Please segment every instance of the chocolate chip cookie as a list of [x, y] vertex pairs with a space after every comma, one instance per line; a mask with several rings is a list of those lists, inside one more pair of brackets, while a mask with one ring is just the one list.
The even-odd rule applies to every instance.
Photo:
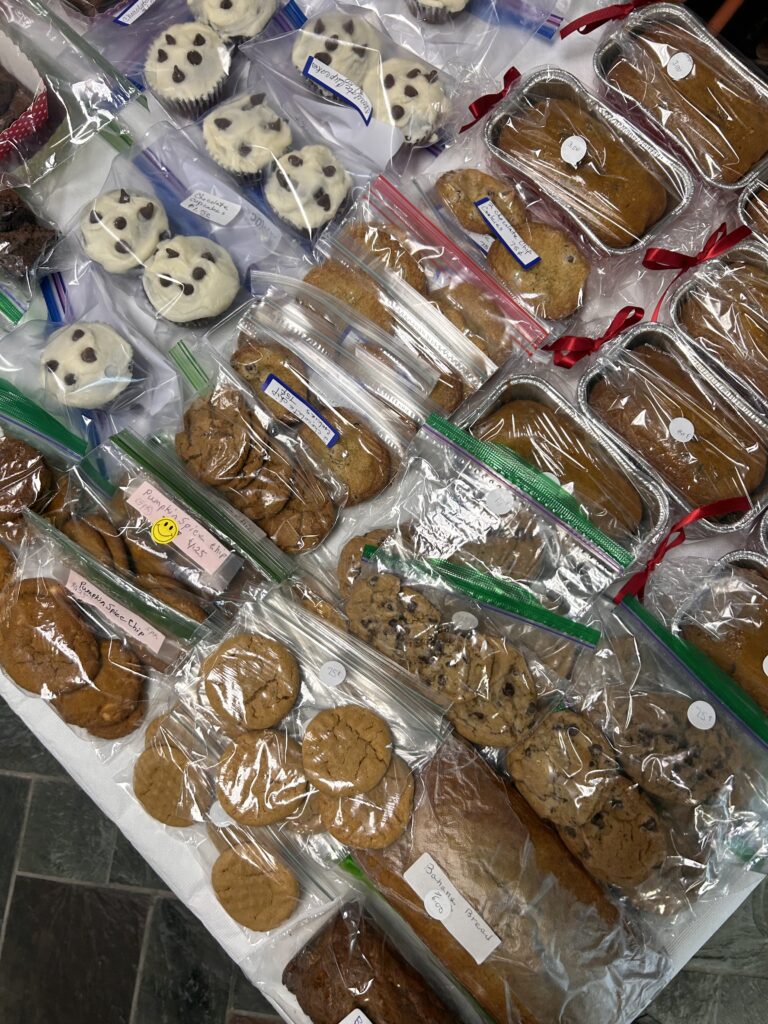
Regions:
[[284, 736], [273, 731], [247, 732], [229, 746], [219, 765], [217, 784], [218, 799], [227, 814], [241, 824], [257, 826], [275, 823], [299, 812], [305, 799], [307, 783], [302, 767], [301, 751], [296, 743]]
[[375, 529], [363, 535], [350, 538], [343, 547], [340, 553], [337, 568], [337, 576], [340, 595], [344, 598], [348, 597], [355, 582], [359, 576], [362, 568], [362, 556], [364, 547], [368, 545], [378, 547], [388, 535], [389, 531], [385, 529]]
[[241, 376], [273, 416], [281, 422], [290, 425], [295, 425], [300, 421], [288, 408], [265, 393], [264, 388], [269, 378], [273, 376], [305, 402], [308, 397], [307, 370], [300, 358], [284, 346], [276, 342], [255, 339], [244, 331], [240, 336], [238, 347], [231, 357], [230, 362], [235, 371]]
[[0, 534], [11, 539], [16, 538], [23, 525], [22, 513], [24, 509], [41, 511], [53, 488], [53, 474], [43, 455], [26, 442], [4, 434], [0, 439]]
[[243, 927], [260, 932], [269, 931], [292, 916], [300, 904], [300, 888], [295, 875], [283, 864], [273, 856], [251, 842], [228, 849], [221, 853], [212, 869], [212, 884], [215, 895], [226, 912]]
[[372, 321], [388, 333], [392, 333], [393, 325], [392, 315], [382, 302], [378, 288], [371, 277], [359, 269], [352, 269], [337, 260], [329, 259], [311, 269], [304, 279], [306, 283], [314, 286], [338, 299]]
[[427, 290], [427, 281], [425, 273], [417, 260], [397, 235], [397, 229], [392, 226], [373, 223], [358, 222], [347, 229], [346, 234], [353, 244], [361, 247], [380, 261], [391, 271], [404, 279], [413, 288], [424, 295]]
[[299, 428], [299, 436], [315, 455], [344, 486], [346, 493], [346, 506], [353, 506], [371, 498], [380, 492], [388, 483], [392, 472], [392, 462], [388, 448], [355, 412], [343, 407], [332, 409], [324, 407], [323, 416], [339, 434], [338, 440], [330, 446], [306, 425]]
[[346, 795], [366, 792], [379, 783], [389, 767], [392, 755], [392, 734], [386, 722], [371, 710], [357, 705], [344, 705], [323, 710], [313, 718], [305, 732], [302, 743], [302, 759], [307, 778], [321, 791], [337, 795]]
[[476, 202], [484, 198], [489, 198], [513, 226], [519, 225], [525, 217], [525, 208], [521, 200], [512, 186], [486, 173], [476, 169], [467, 168], [451, 170], [442, 174], [435, 184], [435, 189], [445, 205], [464, 229], [471, 232], [483, 234], [492, 234], [491, 229], [476, 207]]
[[192, 475], [204, 483], [217, 486], [231, 482], [237, 475], [249, 454], [251, 446], [247, 422], [247, 415], [242, 397], [234, 388], [220, 388], [212, 394], [196, 398], [185, 412], [183, 430], [176, 435], [175, 444], [177, 452]]
[[345, 608], [352, 633], [383, 654], [404, 664], [416, 642], [428, 645], [441, 622], [441, 612], [417, 589], [403, 585], [397, 576], [387, 572], [359, 578], [352, 586]]

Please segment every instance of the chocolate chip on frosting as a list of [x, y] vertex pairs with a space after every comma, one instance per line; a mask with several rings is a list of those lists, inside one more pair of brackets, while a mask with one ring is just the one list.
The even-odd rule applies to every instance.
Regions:
[[187, 54], [187, 58], [190, 64], [194, 66], [198, 66], [202, 64], [203, 58], [199, 52], [195, 50], [190, 50]]
[[174, 65], [174, 69], [172, 74], [172, 78], [175, 83], [178, 84], [182, 83], [186, 77], [183, 71], [176, 65]]
[[90, 347], [86, 347], [80, 354], [82, 360], [87, 363], [91, 363], [95, 362], [97, 358], [97, 354], [94, 348]]

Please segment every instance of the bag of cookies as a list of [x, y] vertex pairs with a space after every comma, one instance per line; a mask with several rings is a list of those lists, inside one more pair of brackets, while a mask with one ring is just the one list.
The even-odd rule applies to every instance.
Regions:
[[768, 500], [768, 421], [764, 420], [693, 352], [689, 344], [667, 326], [639, 324], [602, 349], [579, 383], [579, 403], [582, 411], [598, 429], [612, 439], [662, 482], [671, 497], [688, 510], [731, 499], [748, 498], [751, 506], [747, 512], [708, 517], [706, 529], [726, 533], [746, 526], [755, 520]]
[[667, 140], [676, 151], [682, 151], [695, 171], [712, 184], [729, 188], [739, 188], [753, 169], [763, 166], [768, 149], [761, 127], [768, 112], [768, 87], [763, 78], [712, 35], [694, 13], [671, 4], [654, 5], [652, 10], [635, 11], [602, 40], [595, 55], [595, 68], [608, 93], [632, 117]]
[[496, 280], [468, 257], [466, 253], [384, 176], [380, 176], [363, 192], [337, 232], [319, 248], [334, 264], [313, 270], [306, 279], [318, 284], [313, 277], [320, 274], [329, 282], [326, 287], [338, 289], [335, 263], [347, 264], [359, 280], [361, 271], [368, 274], [381, 293], [389, 294], [406, 319], [428, 321], [447, 346], [468, 361], [480, 350], [495, 367], [513, 355], [531, 354], [547, 336], [546, 328], [520, 305]]
[[485, 125], [486, 140], [491, 153], [538, 192], [545, 192], [584, 233], [603, 255], [639, 251], [665, 221], [688, 207], [694, 191], [693, 178], [685, 168], [621, 116], [594, 97], [573, 75], [549, 65], [523, 76], [512, 87], [506, 99], [491, 114]]

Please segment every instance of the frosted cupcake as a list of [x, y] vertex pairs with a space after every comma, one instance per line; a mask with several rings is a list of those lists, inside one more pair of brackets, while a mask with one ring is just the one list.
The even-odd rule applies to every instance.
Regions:
[[170, 236], [169, 223], [164, 208], [155, 198], [124, 188], [102, 193], [88, 204], [81, 218], [80, 230], [86, 254], [110, 273], [124, 273], [134, 270], [145, 263], [163, 239]]
[[239, 274], [230, 256], [221, 246], [202, 236], [177, 236], [162, 244], [147, 264], [143, 276], [143, 286], [148, 299], [159, 315], [172, 322], [193, 326], [199, 326], [223, 313], [234, 301], [240, 286]]
[[133, 350], [131, 345], [109, 325], [96, 322], [79, 322], [60, 329], [52, 334], [41, 354], [41, 370], [44, 389], [64, 406], [95, 409], [106, 406], [123, 392], [132, 381]]
[[246, 184], [254, 184], [259, 180], [263, 171], [271, 162], [289, 149], [292, 139], [291, 127], [265, 101], [265, 95], [262, 91], [249, 94], [242, 94], [223, 104], [207, 115], [203, 122], [203, 135], [206, 149], [216, 163]]
[[415, 146], [429, 146], [437, 142], [448, 112], [448, 102], [436, 69], [413, 58], [393, 58], [383, 62], [380, 68], [372, 70], [366, 81], [365, 90], [372, 103], [374, 117], [378, 120], [393, 124], [400, 129], [407, 144]]
[[348, 196], [352, 182], [348, 173], [329, 148], [321, 145], [310, 145], [284, 155], [276, 161], [276, 167], [267, 180], [264, 192], [266, 201], [278, 218], [308, 237], [313, 237], [336, 216]]
[[[341, 12], [325, 12], [316, 18], [308, 21], [298, 33], [292, 52], [292, 61], [296, 69], [302, 74], [309, 58], [314, 57], [317, 61], [338, 72], [356, 84], [361, 86], [366, 77], [380, 62], [381, 37], [378, 31], [362, 17], [354, 17]], [[310, 83], [317, 90], [328, 96], [334, 95], [315, 83]]]
[[187, 0], [189, 6], [198, 18], [208, 24], [226, 41], [237, 42], [257, 36], [265, 29], [278, 7], [278, 0]]
[[145, 76], [148, 87], [168, 107], [185, 117], [196, 118], [218, 101], [230, 70], [230, 53], [220, 37], [211, 27], [201, 22], [194, 21], [172, 25], [159, 34], [150, 46], [145, 63]]

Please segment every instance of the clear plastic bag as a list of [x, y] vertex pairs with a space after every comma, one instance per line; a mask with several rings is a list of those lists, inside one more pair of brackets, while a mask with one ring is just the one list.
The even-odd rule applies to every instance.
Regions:
[[768, 150], [760, 128], [768, 112], [768, 85], [708, 31], [694, 14], [671, 4], [657, 4], [652, 11], [636, 11], [602, 41], [595, 56], [595, 68], [612, 96], [636, 117], [666, 137], [676, 149], [685, 153], [693, 169], [715, 185], [738, 188], [756, 165], [761, 163]]
[[35, 286], [57, 241], [57, 231], [48, 219], [40, 213], [34, 198], [26, 188], [14, 189], [9, 187], [0, 189], [0, 313], [13, 323], [30, 304]]

